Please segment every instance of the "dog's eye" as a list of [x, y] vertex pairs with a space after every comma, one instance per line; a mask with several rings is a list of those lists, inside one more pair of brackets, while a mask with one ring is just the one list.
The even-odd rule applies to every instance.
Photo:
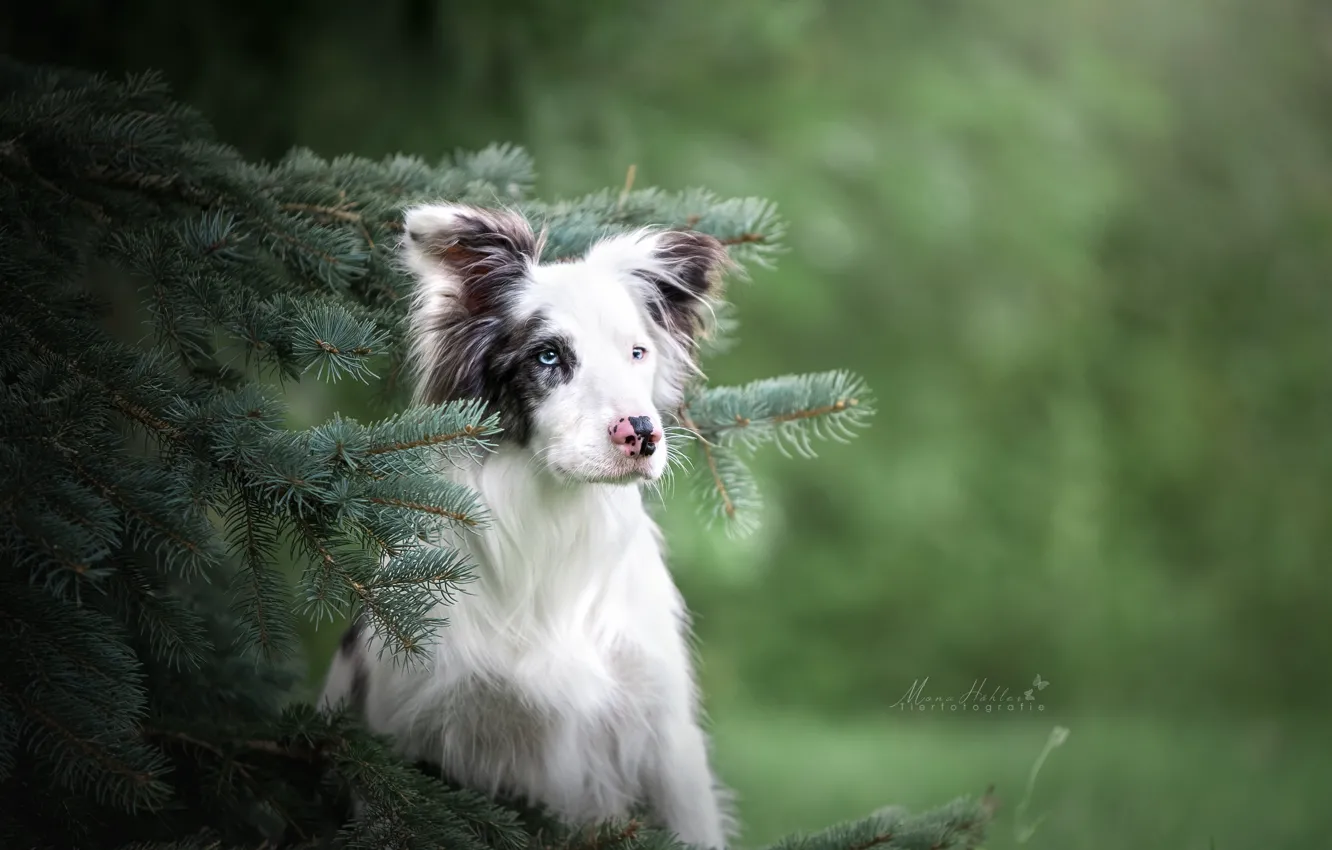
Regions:
[[632, 357], [636, 360], [642, 360], [645, 358], [647, 351], [643, 346], [635, 346], [632, 350]]
[[539, 363], [546, 366], [557, 366], [560, 362], [560, 355], [552, 348], [547, 348], [540, 351], [537, 357]]

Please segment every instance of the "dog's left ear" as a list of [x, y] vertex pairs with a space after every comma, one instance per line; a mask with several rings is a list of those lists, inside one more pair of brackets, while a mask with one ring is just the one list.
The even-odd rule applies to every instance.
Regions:
[[647, 231], [610, 238], [592, 247], [587, 258], [591, 264], [607, 263], [638, 281], [651, 318], [690, 353], [711, 312], [710, 301], [721, 294], [723, 274], [732, 263], [723, 244], [713, 236], [693, 231], [669, 230], [665, 231]]

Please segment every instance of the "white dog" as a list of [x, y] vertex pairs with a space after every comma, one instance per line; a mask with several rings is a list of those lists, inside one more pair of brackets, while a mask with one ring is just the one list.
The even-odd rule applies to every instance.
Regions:
[[403, 756], [436, 764], [448, 778], [484, 792], [514, 794], [543, 805], [575, 824], [624, 817], [641, 806], [688, 844], [724, 848], [732, 826], [711, 768], [690, 659], [688, 614], [665, 565], [659, 531], [646, 512], [639, 485], [659, 479], [669, 462], [662, 413], [676, 409], [727, 255], [718, 239], [690, 231], [643, 231], [602, 240], [576, 262], [540, 265], [540, 240], [520, 215], [453, 204], [414, 207], [406, 214], [405, 260], [418, 282], [411, 313], [412, 349], [419, 403], [482, 397], [500, 414], [501, 444], [484, 461], [444, 472], [478, 492], [489, 510], [491, 524], [479, 534], [457, 533], [439, 542], [466, 550], [477, 565], [477, 582], [439, 614], [450, 619], [423, 666], [405, 669], [382, 657], [373, 631], [355, 624], [345, 637], [324, 689], [325, 706], [351, 701], [372, 730], [392, 735]]

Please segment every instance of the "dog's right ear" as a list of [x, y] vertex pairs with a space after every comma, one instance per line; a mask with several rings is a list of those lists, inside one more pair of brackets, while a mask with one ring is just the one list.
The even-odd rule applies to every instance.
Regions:
[[530, 267], [538, 262], [541, 251], [539, 241], [524, 217], [512, 211], [484, 209], [461, 204], [441, 203], [417, 206], [407, 210], [404, 219], [404, 254], [408, 265], [418, 280], [414, 311], [437, 317], [458, 310], [470, 315], [486, 313], [500, 306], [509, 286], [526, 275]]
[[435, 404], [455, 398], [478, 397], [483, 391], [486, 354], [502, 330], [504, 306], [541, 255], [540, 242], [525, 219], [512, 211], [484, 209], [460, 204], [442, 203], [410, 207], [404, 218], [403, 259], [417, 281], [409, 313], [409, 367], [415, 376], [417, 403]]

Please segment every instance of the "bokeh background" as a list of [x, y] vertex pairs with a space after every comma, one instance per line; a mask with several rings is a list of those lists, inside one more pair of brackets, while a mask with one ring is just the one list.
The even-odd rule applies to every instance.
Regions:
[[[682, 486], [663, 512], [679, 580], [694, 610], [720, 773], [738, 792], [747, 846], [896, 803], [922, 807], [995, 786], [1001, 804], [991, 848], [1301, 848], [1326, 846], [1332, 831], [1332, 440], [1332, 9], [1317, 0], [1064, 0], [1048, 3], [941, 0], [618, 0], [201, 2], [49, 0], [8, 11], [0, 48], [23, 59], [114, 71], [159, 68], [226, 140], [256, 158], [275, 158], [295, 144], [329, 155], [437, 154], [509, 140], [534, 154], [546, 198], [620, 185], [632, 163], [639, 184], [773, 198], [791, 226], [781, 265], [731, 289], [742, 322], [738, 346], [706, 365], [717, 383], [845, 366], [865, 374], [879, 402], [874, 426], [851, 445], [827, 444], [816, 462], [763, 454], [757, 465], [768, 500], [761, 533], [741, 541], [704, 526]], [[292, 424], [380, 415], [364, 387], [292, 386]], [[978, 681], [1022, 700], [1025, 712], [904, 711], [902, 697], [928, 676], [922, 697], [960, 697]], [[327, 627], [307, 635], [314, 689], [337, 633]], [[1030, 788], [1028, 775], [1055, 725], [1072, 730]]]

